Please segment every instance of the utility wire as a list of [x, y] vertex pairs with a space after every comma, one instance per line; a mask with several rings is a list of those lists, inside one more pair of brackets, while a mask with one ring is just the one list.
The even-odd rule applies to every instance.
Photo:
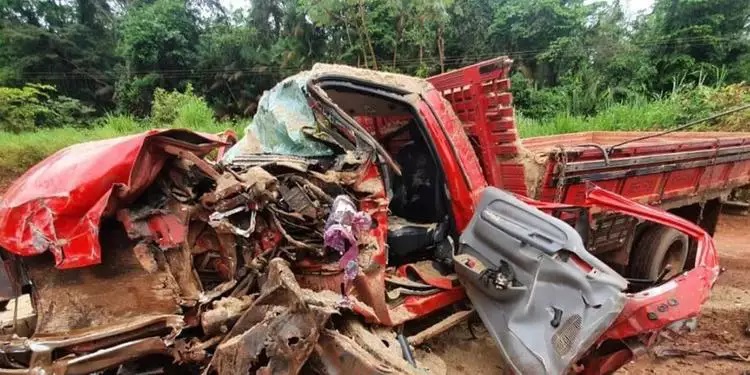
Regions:
[[[147, 70], [130, 72], [134, 75], [159, 74], [165, 78], [209, 78], [217, 74], [226, 73], [234, 74], [239, 72], [254, 76], [272, 76], [297, 72], [301, 69], [308, 69], [308, 66], [296, 67], [276, 67], [260, 66], [251, 68], [235, 69], [179, 69]], [[517, 58], [532, 56], [547, 51], [547, 48], [521, 51], [505, 51], [473, 55], [455, 56], [447, 56], [442, 60], [446, 64], [474, 61], [478, 61], [488, 58], [504, 55]], [[38, 71], [36, 72], [23, 72], [20, 76], [46, 80], [74, 80], [79, 79], [86, 80], [92, 72], [70, 72]], [[670, 39], [659, 42], [641, 43], [632, 43], [638, 46], [672, 45], [681, 44], [688, 44], [694, 46], [709, 45], [714, 43], [690, 43], [702, 40], [723, 40], [728, 38], [707, 36], [699, 37]], [[434, 56], [420, 59], [416, 58], [399, 60], [396, 67], [403, 68], [412, 67], [420, 63], [436, 63], [440, 61], [439, 57]], [[386, 63], [384, 66], [391, 67], [395, 66]], [[105, 75], [115, 73], [108, 71]], [[616, 48], [610, 48], [610, 52]]]

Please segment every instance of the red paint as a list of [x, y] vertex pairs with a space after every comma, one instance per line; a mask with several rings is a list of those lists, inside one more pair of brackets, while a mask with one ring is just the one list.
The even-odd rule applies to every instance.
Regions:
[[[608, 339], [619, 340], [636, 337], [654, 335], [674, 323], [698, 316], [702, 306], [708, 299], [719, 274], [718, 256], [713, 238], [704, 230], [697, 225], [677, 216], [656, 208], [634, 202], [620, 195], [598, 187], [591, 187], [587, 192], [585, 205], [592, 208], [601, 208], [643, 219], [677, 229], [697, 241], [697, 250], [695, 263], [693, 269], [657, 287], [650, 288], [639, 293], [628, 294], [625, 306], [613, 325], [599, 338], [598, 344]], [[620, 367], [632, 358], [632, 353], [622, 350], [606, 355], [582, 358], [585, 374], [605, 374]], [[572, 207], [566, 204], [536, 201], [526, 198], [521, 199], [545, 211]]]
[[57, 267], [63, 269], [81, 267], [97, 264], [101, 261], [101, 250], [98, 235], [98, 230], [102, 217], [112, 215], [121, 204], [135, 197], [154, 180], [168, 156], [160, 148], [170, 143], [202, 155], [222, 144], [218, 138], [182, 130], [161, 131], [151, 131], [135, 135], [74, 145], [57, 152], [33, 167], [12, 184], [0, 202], [0, 246], [17, 255], [29, 256], [51, 251], [54, 255]]
[[[605, 208], [677, 229], [697, 241], [696, 261], [692, 270], [657, 287], [648, 289], [640, 293], [630, 294], [625, 307], [613, 326], [605, 333], [602, 339], [620, 339], [663, 329], [673, 323], [697, 316], [703, 303], [709, 298], [711, 289], [719, 276], [718, 257], [714, 241], [710, 235], [697, 225], [682, 218], [652, 207], [634, 203], [618, 195], [595, 187], [587, 196], [587, 205]], [[649, 313], [656, 313], [656, 319], [649, 319]]]
[[[432, 108], [424, 102], [420, 102], [418, 109], [425, 123], [426, 128], [435, 147], [446, 179], [446, 184], [451, 197], [451, 206], [458, 231], [463, 230], [471, 219], [478, 196], [487, 185], [482, 175], [480, 166], [469, 140], [461, 127], [461, 123], [452, 116], [448, 115], [449, 111], [438, 92], [432, 90], [423, 95], [431, 103]], [[431, 109], [435, 109], [440, 121], [435, 117]]]
[[440, 309], [462, 300], [466, 297], [465, 292], [463, 288], [456, 288], [447, 290], [428, 296], [410, 296], [405, 298], [404, 304], [407, 310], [415, 316], [413, 317], [422, 317]]
[[[600, 339], [621, 339], [651, 332], [656, 332], [676, 322], [697, 316], [703, 303], [709, 298], [711, 289], [718, 277], [719, 272], [718, 257], [713, 239], [706, 231], [693, 223], [657, 208], [637, 203], [615, 193], [593, 186], [587, 193], [585, 205], [592, 208], [601, 208], [657, 223], [679, 230], [697, 241], [696, 261], [692, 270], [657, 287], [648, 289], [640, 293], [630, 294], [624, 309], [612, 327]], [[562, 208], [570, 208], [570, 205], [536, 201], [526, 198], [524, 201], [546, 211]], [[658, 315], [656, 320], [648, 318], [652, 311]], [[665, 303], [667, 308], [662, 308]]]
[[639, 200], [643, 199], [647, 202], [652, 202], [658, 200], [659, 196], [658, 188], [660, 187], [662, 175], [660, 174], [652, 174], [626, 178], [624, 182], [623, 187], [620, 192], [621, 195], [630, 199]]
[[696, 190], [696, 182], [700, 178], [701, 172], [701, 168], [691, 168], [672, 172], [666, 175], [666, 181], [662, 190], [662, 199], [671, 199], [671, 198], [688, 196]]
[[[526, 196], [525, 171], [521, 162], [512, 159], [519, 155], [518, 144], [519, 139], [516, 131], [510, 86], [509, 74], [511, 61], [506, 57], [500, 57], [431, 77], [428, 80], [452, 106], [455, 114], [450, 116], [450, 120], [457, 117], [462, 124], [460, 133], [466, 134], [473, 139], [475, 146], [461, 154], [460, 158], [477, 155], [487, 183]], [[440, 105], [443, 100], [433, 100], [426, 98], [433, 105]], [[455, 133], [448, 133], [452, 139]], [[479, 168], [471, 171], [480, 172]]]
[[618, 369], [632, 360], [634, 356], [630, 349], [622, 349], [605, 356], [594, 356], [585, 358], [582, 362], [584, 367], [581, 373], [585, 375], [590, 375], [609, 374], [613, 373]]
[[174, 248], [179, 246], [187, 239], [187, 229], [184, 223], [176, 216], [169, 214], [152, 214], [145, 220], [132, 220], [129, 210], [120, 210], [117, 215], [118, 220], [122, 223], [130, 238], [149, 238], [155, 241], [158, 246], [164, 249]]
[[445, 290], [452, 289], [454, 288], [454, 279], [440, 275], [437, 271], [434, 272], [424, 271], [418, 265], [412, 264], [407, 264], [397, 268], [397, 274], [404, 278], [409, 278], [410, 274], [416, 275], [420, 280], [429, 285], [435, 287]]
[[[568, 185], [563, 195], [563, 202], [574, 205], [584, 205], [586, 200], [587, 186], [584, 182], [579, 184]], [[607, 181], [602, 181], [602, 183], [596, 185], [599, 187], [611, 191], [617, 191], [618, 189], [619, 181], [615, 180], [611, 180]], [[553, 201], [554, 197], [555, 189], [550, 189], [552, 194], [553, 194], [550, 199], [542, 199], [545, 200]]]

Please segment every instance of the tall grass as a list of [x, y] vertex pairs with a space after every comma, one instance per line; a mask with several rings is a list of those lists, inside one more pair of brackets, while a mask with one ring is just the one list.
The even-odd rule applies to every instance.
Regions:
[[[147, 121], [138, 121], [128, 116], [107, 116], [96, 125], [90, 128], [82, 128], [73, 126], [41, 130], [33, 132], [13, 133], [0, 132], [0, 180], [18, 176], [30, 167], [57, 151], [71, 145], [88, 141], [99, 140], [140, 133], [153, 128], [165, 128], [165, 126], [153, 126]], [[169, 127], [174, 128], [185, 128], [208, 133], [218, 133], [231, 128], [241, 135], [242, 126], [232, 122], [217, 122], [212, 119], [202, 122], [198, 119], [206, 120], [203, 115], [195, 116], [190, 112], [182, 114], [182, 120]]]
[[[745, 103], [750, 102], [750, 87], [741, 84], [721, 87], [696, 86], [692, 87], [677, 87], [669, 94], [655, 98], [637, 97], [624, 103], [611, 104], [593, 116], [577, 116], [566, 113], [561, 113], [542, 119], [532, 119], [519, 114], [517, 120], [519, 133], [522, 138], [588, 131], [650, 131], [670, 128], [683, 123], [705, 117], [712, 113]], [[689, 130], [714, 131], [718, 130], [735, 131], [750, 131], [750, 111], [744, 111], [710, 123], [702, 124]]]
[[139, 120], [129, 116], [117, 115], [107, 115], [100, 119], [92, 127], [70, 126], [56, 128], [38, 129], [34, 131], [18, 133], [0, 132], [0, 180], [13, 178], [51, 154], [73, 144], [134, 134], [156, 128], [184, 128], [209, 133], [218, 133], [231, 128], [241, 135], [241, 125], [231, 122], [216, 122], [213, 112], [203, 98], [194, 94], [189, 86], [185, 92], [157, 90], [154, 97], [151, 119]]
[[673, 100], [643, 101], [638, 100], [627, 103], [613, 105], [593, 116], [576, 116], [566, 113], [562, 113], [546, 119], [531, 119], [519, 114], [518, 121], [519, 134], [522, 138], [589, 131], [640, 131], [660, 129], [676, 125], [681, 118], [680, 106], [678, 102]]

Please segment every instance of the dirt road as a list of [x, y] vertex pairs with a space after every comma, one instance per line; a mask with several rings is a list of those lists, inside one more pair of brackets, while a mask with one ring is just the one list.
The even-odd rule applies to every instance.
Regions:
[[[750, 217], [722, 216], [716, 239], [719, 250], [721, 265], [727, 269], [721, 276], [698, 324], [698, 329], [672, 342], [661, 343], [661, 347], [693, 350], [704, 349], [720, 352], [736, 352], [744, 356], [750, 356], [750, 336], [745, 336], [744, 331], [750, 320]], [[475, 329], [478, 338], [473, 340], [466, 326], [460, 326], [450, 331], [445, 335], [428, 343], [429, 348], [444, 359], [451, 374], [498, 374], [502, 368], [500, 355], [494, 344], [483, 329]], [[620, 370], [618, 374], [719, 374], [729, 375], [750, 373], [750, 363], [718, 359], [707, 355], [684, 358], [659, 359], [648, 357], [644, 357]]]

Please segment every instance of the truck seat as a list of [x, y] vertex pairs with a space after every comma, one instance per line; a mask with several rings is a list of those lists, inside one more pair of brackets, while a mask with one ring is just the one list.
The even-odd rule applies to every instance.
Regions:
[[389, 265], [396, 265], [414, 261], [429, 255], [432, 248], [446, 239], [448, 226], [446, 222], [438, 223], [429, 223], [425, 224], [412, 222], [397, 216], [390, 216], [388, 223], [388, 232], [387, 241], [389, 248]]

